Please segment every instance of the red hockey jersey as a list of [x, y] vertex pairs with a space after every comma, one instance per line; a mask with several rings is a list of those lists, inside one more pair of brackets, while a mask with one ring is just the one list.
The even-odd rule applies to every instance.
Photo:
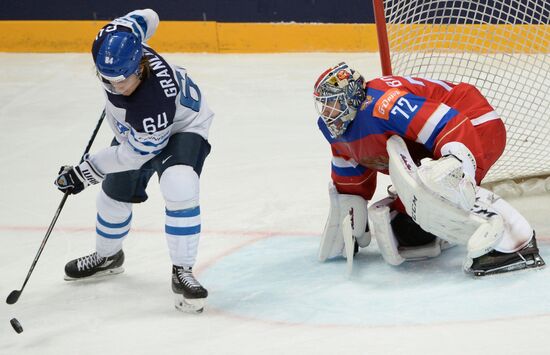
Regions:
[[360, 195], [369, 201], [376, 187], [376, 172], [388, 173], [388, 156], [386, 150], [386, 140], [395, 134], [404, 138], [413, 157], [418, 162], [425, 157], [439, 158], [441, 154], [441, 147], [447, 143], [455, 141], [465, 144], [473, 154], [477, 163], [476, 179], [478, 184], [504, 150], [506, 135], [504, 125], [499, 116], [485, 98], [474, 86], [465, 83], [455, 84], [444, 81], [420, 78], [392, 76], [387, 76], [367, 82], [367, 97], [359, 109], [356, 116], [342, 136], [333, 139], [322, 119], [317, 120], [319, 127], [331, 145], [333, 155], [332, 164], [332, 180], [340, 193]]

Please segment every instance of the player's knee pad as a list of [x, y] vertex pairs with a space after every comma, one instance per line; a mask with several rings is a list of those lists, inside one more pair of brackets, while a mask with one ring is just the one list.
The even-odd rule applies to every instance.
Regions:
[[508, 253], [516, 251], [524, 247], [530, 240], [533, 234], [533, 229], [527, 220], [511, 205], [499, 196], [490, 191], [479, 187], [477, 196], [480, 201], [488, 205], [503, 218], [504, 226], [503, 237], [494, 247], [494, 249], [500, 252]]
[[370, 233], [368, 232], [367, 201], [360, 196], [354, 195], [340, 194], [336, 189], [332, 183], [329, 183], [329, 189], [330, 207], [329, 214], [321, 239], [319, 250], [319, 260], [321, 261], [338, 256], [344, 256], [344, 239], [342, 227], [343, 220], [347, 215], [351, 215], [352, 236], [360, 247], [365, 247], [369, 245], [370, 241]]
[[451, 244], [423, 230], [408, 216], [391, 209], [391, 204], [395, 201], [395, 197], [387, 197], [371, 205], [368, 210], [370, 230], [373, 237], [377, 241], [378, 247], [385, 261], [392, 265], [398, 265], [406, 261], [422, 260], [427, 258], [439, 256], [441, 251], [451, 246]]
[[174, 165], [164, 171], [160, 179], [160, 188], [166, 203], [166, 208], [169, 210], [180, 210], [194, 207], [199, 205], [199, 177], [198, 175], [191, 166], [183, 165]]
[[131, 215], [132, 211], [132, 204], [130, 203], [117, 201], [108, 196], [102, 189], [97, 196], [96, 201], [96, 205], [98, 213], [102, 218], [107, 220], [112, 223], [120, 222], [126, 220]]

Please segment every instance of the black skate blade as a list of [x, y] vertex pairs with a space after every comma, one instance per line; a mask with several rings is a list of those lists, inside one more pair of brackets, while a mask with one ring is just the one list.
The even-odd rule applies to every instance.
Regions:
[[94, 280], [116, 275], [121, 273], [125, 271], [123, 267], [117, 267], [119, 268], [107, 269], [109, 270], [100, 271], [92, 275], [86, 277], [76, 278], [71, 277], [67, 275], [64, 275], [64, 280], [69, 282], [78, 281]]
[[531, 259], [530, 257], [528, 261], [522, 261], [512, 264], [493, 269], [485, 270], [468, 270], [473, 276], [478, 277], [488, 276], [501, 274], [513, 272], [534, 269], [541, 269], [546, 265], [544, 261], [539, 254], [533, 254]]

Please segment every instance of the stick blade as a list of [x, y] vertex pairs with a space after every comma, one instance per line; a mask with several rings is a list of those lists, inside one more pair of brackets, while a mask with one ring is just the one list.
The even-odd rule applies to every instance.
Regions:
[[9, 304], [13, 304], [17, 302], [21, 294], [21, 291], [17, 290], [13, 290], [8, 296], [6, 300], [6, 303]]
[[347, 264], [347, 276], [351, 276], [353, 269], [354, 249], [355, 241], [352, 234], [351, 216], [347, 215], [344, 219], [342, 223], [342, 227], [344, 243], [345, 247], [344, 252], [346, 256]]

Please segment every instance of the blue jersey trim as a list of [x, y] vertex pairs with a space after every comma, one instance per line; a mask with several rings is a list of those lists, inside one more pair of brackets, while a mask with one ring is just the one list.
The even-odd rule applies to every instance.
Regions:
[[332, 164], [332, 171], [338, 175], [338, 176], [347, 177], [360, 176], [364, 174], [366, 170], [366, 168], [362, 166], [358, 165], [357, 167], [348, 167], [344, 168], [335, 166], [336, 165]]
[[[401, 97], [405, 98], [412, 107], [417, 107], [412, 113], [408, 108], [406, 104], [400, 107], [401, 111], [410, 116], [407, 118], [401, 113], [392, 114], [390, 110], [389, 121], [389, 126], [391, 126], [395, 132], [403, 136], [405, 135], [411, 123], [419, 112], [426, 101], [427, 100], [423, 98], [409, 93]], [[392, 110], [395, 107], [397, 103], [388, 109]]]
[[143, 142], [138, 140], [135, 134], [135, 130], [133, 128], [131, 131], [131, 134], [135, 141], [145, 146], [150, 147], [157, 147], [166, 143], [166, 142], [170, 137], [169, 135], [160, 142], [159, 143], [155, 143], [147, 141]]
[[[146, 36], [148, 27], [147, 24], [147, 23], [143, 17], [138, 15], [132, 15], [128, 17], [135, 19], [138, 24], [141, 28], [143, 30], [144, 36]], [[143, 37], [141, 40], [143, 41]]]
[[130, 141], [128, 141], [128, 143], [133, 149], [133, 150], [141, 155], [146, 155], [151, 154], [156, 155], [158, 154], [163, 150], [161, 149], [149, 152], [144, 151], [139, 149], [133, 145], [132, 145]]
[[451, 119], [453, 119], [458, 113], [459, 112], [454, 109], [450, 109], [437, 124], [429, 138], [426, 142], [425, 145], [429, 150], [433, 150], [433, 145], [434, 147], [436, 137], [438, 136], [441, 131]]

